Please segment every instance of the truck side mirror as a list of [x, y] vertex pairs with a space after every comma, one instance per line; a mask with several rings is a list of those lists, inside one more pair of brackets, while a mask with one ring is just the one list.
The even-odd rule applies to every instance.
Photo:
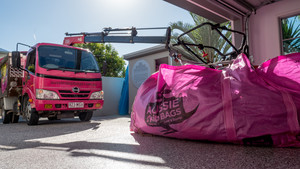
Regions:
[[15, 68], [20, 68], [21, 66], [21, 56], [20, 52], [16, 51], [13, 51], [12, 54], [12, 67]]

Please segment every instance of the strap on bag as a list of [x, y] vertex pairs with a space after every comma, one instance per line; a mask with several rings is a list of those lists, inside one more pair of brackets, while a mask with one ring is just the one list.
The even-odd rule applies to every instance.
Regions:
[[232, 105], [231, 87], [230, 80], [226, 75], [222, 74], [221, 79], [221, 85], [222, 97], [223, 107], [224, 123], [227, 134], [228, 141], [232, 142], [237, 141], [237, 137], [236, 132], [234, 121]]

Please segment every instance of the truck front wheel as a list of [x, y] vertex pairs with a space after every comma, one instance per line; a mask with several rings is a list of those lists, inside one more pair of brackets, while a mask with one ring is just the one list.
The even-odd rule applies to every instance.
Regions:
[[31, 108], [31, 103], [30, 105], [29, 99], [27, 96], [24, 100], [24, 109], [25, 117], [27, 118], [25, 118], [28, 125], [36, 125], [38, 124], [39, 116], [37, 112], [34, 108]]
[[90, 121], [93, 115], [93, 111], [87, 111], [85, 112], [81, 112], [79, 115], [79, 119], [82, 121]]

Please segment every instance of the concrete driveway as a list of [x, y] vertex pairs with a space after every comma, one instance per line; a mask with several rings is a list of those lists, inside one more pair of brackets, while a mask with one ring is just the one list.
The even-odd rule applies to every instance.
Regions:
[[23, 121], [16, 124], [0, 124], [0, 169], [23, 168], [39, 169], [52, 168], [69, 168], [73, 169], [80, 168], [112, 168], [116, 169], [151, 168], [186, 168], [190, 169], [207, 168], [235, 168], [239, 169], [250, 168], [265, 168], [300, 169], [300, 149], [292, 148], [275, 148], [253, 147], [247, 147], [236, 145], [209, 143], [197, 141], [180, 140], [148, 135], [140, 135], [129, 131], [130, 116], [105, 116], [103, 117], [94, 117], [91, 122], [80, 122], [79, 119], [68, 119], [51, 122], [45, 119], [41, 119], [38, 126], [29, 126]]

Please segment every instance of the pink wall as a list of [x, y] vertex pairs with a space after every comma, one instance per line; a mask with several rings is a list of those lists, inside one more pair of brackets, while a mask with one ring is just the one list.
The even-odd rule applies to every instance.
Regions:
[[300, 14], [300, 0], [283, 0], [270, 5], [265, 6], [257, 10], [256, 14], [251, 15], [249, 22], [249, 39], [250, 55], [254, 55], [254, 65], [258, 65], [264, 62], [264, 61], [280, 55], [281, 50], [280, 37], [281, 31], [279, 27], [280, 18]]

